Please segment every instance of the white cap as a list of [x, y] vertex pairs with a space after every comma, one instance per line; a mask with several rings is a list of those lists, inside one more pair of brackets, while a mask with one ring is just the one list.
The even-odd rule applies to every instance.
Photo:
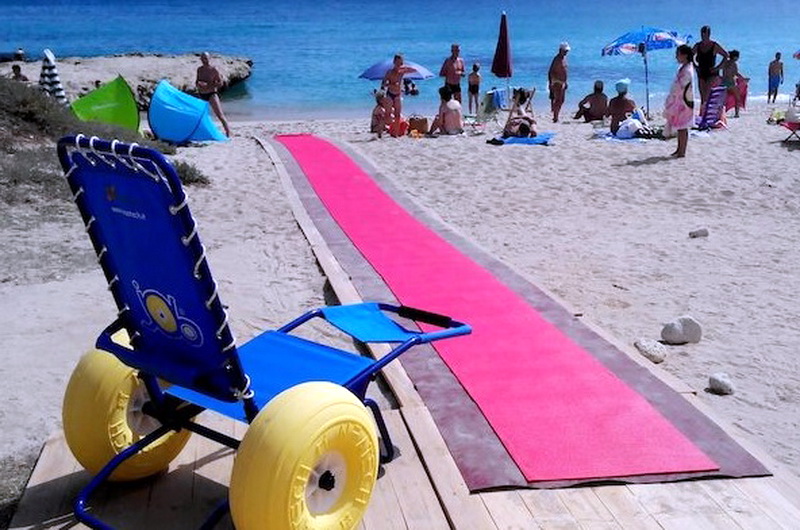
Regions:
[[561, 42], [559, 46], [559, 50], [568, 51], [572, 50], [568, 42], [564, 41], [565, 42]]

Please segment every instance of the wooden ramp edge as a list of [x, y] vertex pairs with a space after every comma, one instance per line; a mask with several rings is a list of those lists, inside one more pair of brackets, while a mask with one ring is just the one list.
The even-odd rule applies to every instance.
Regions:
[[[590, 327], [678, 391], [720, 425], [775, 473], [773, 477], [711, 480], [656, 484], [618, 485], [548, 490], [522, 489], [470, 494], [431, 416], [400, 363], [392, 363], [383, 370], [387, 382], [397, 398], [403, 418], [451, 526], [458, 529], [507, 528], [796, 528], [800, 519], [800, 479], [716, 417], [693, 396], [691, 390], [674, 376], [657, 367], [646, 364], [627, 347], [588, 320]], [[287, 171], [272, 145], [260, 138], [254, 137], [270, 158], [277, 172], [297, 222], [341, 303], [357, 303], [363, 301], [349, 276], [336, 259], [303, 205]], [[386, 348], [372, 348], [373, 355], [382, 355]], [[354, 146], [348, 145], [368, 160], [368, 156]], [[570, 308], [564, 301], [554, 297], [559, 302]], [[438, 214], [427, 210], [432, 217]]]

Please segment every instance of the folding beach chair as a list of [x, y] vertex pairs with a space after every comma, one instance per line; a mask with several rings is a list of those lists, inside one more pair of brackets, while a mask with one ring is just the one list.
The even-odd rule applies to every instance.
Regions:
[[782, 142], [787, 143], [793, 140], [800, 141], [800, 135], [797, 134], [800, 130], [800, 123], [796, 122], [788, 122], [784, 121], [779, 124], [791, 132]]
[[701, 131], [725, 126], [722, 120], [727, 90], [722, 86], [717, 86], [710, 90], [709, 96], [701, 115], [697, 119], [696, 124], [696, 128]]
[[[387, 363], [415, 345], [469, 333], [471, 328], [446, 316], [377, 302], [314, 309], [274, 331], [266, 331], [240, 347], [236, 345], [180, 182], [172, 166], [156, 150], [80, 136], [63, 138], [58, 145], [59, 158], [119, 311], [116, 320], [99, 335], [95, 349], [84, 355], [70, 378], [64, 399], [63, 420], [66, 441], [78, 461], [95, 476], [74, 501], [76, 518], [92, 528], [110, 528], [88, 511], [88, 498], [105, 480], [135, 480], [166, 470], [193, 432], [238, 450], [230, 482], [229, 499], [211, 514], [204, 527], [212, 527], [229, 509], [236, 528], [355, 528], [366, 508], [381, 462], [393, 458], [393, 445], [377, 404], [365, 396], [368, 384]], [[377, 361], [298, 337], [289, 332], [314, 318], [321, 318], [362, 343], [385, 342], [396, 346]], [[241, 441], [196, 423], [193, 418], [207, 409], [251, 424]], [[426, 332], [410, 330], [396, 321], [397, 316], [423, 323]]]

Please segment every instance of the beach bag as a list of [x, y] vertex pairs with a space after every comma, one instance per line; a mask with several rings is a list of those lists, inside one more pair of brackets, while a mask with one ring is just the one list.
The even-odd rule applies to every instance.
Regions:
[[787, 109], [784, 115], [784, 120], [789, 123], [800, 123], [800, 108], [794, 105], [790, 105]]
[[398, 122], [393, 122], [389, 128], [389, 132], [392, 137], [396, 137], [405, 136], [408, 130], [409, 123], [406, 119], [402, 119]]
[[628, 118], [620, 123], [619, 129], [616, 134], [616, 137], [622, 139], [630, 139], [635, 137], [638, 130], [642, 128], [642, 123], [638, 120], [634, 118]]
[[426, 117], [413, 115], [409, 117], [409, 133], [415, 131], [420, 134], [427, 134], [429, 130], [428, 120]]

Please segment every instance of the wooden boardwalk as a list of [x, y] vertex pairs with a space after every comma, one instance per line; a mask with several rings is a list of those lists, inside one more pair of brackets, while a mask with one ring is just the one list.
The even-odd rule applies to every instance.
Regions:
[[[400, 364], [392, 363], [383, 372], [400, 408], [385, 411], [385, 417], [401, 456], [384, 466], [361, 528], [373, 530], [412, 529], [629, 529], [800, 529], [800, 480], [745, 441], [738, 440], [776, 474], [772, 477], [575, 488], [555, 490], [507, 490], [472, 495], [467, 489], [446, 446], [429, 413]], [[102, 518], [118, 528], [197, 528], [218, 503], [226, 498], [233, 457], [231, 451], [195, 435], [165, 475], [133, 484], [113, 485], [104, 488], [93, 505]], [[80, 528], [71, 515], [70, 502], [89, 478], [72, 457], [60, 433], [46, 443], [10, 528]], [[276, 164], [297, 220], [342, 304], [361, 301], [357, 291], [331, 253], [302, 206], [280, 164]], [[205, 412], [202, 422], [239, 438], [244, 434], [245, 425]], [[654, 369], [700, 408], [704, 407], [677, 382]], [[217, 528], [231, 528], [230, 519], [224, 519]], [[386, 350], [378, 347], [372, 352], [379, 356]]]

